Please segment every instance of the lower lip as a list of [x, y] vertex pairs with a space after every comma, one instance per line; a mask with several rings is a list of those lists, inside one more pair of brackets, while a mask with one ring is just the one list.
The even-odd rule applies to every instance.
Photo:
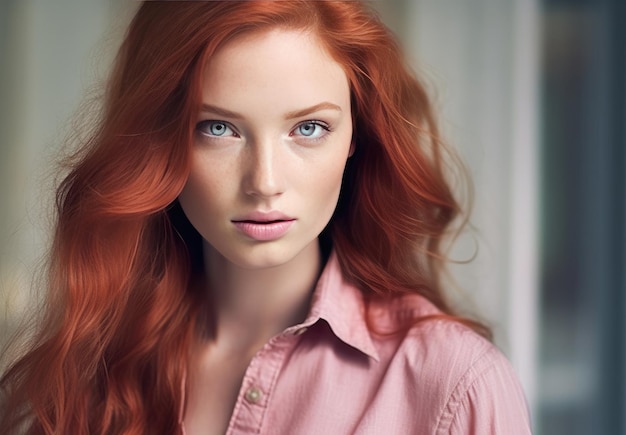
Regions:
[[251, 238], [260, 241], [268, 241], [275, 240], [286, 234], [295, 221], [293, 220], [289, 220], [285, 221], [281, 221], [269, 223], [242, 222], [240, 221], [232, 222], [242, 233]]

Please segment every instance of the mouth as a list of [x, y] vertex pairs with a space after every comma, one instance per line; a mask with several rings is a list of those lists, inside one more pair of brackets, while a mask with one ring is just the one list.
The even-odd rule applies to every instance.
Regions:
[[282, 219], [262, 220], [244, 219], [242, 220], [233, 220], [232, 222], [237, 229], [244, 235], [249, 238], [254, 240], [263, 242], [272, 241], [279, 239], [286, 235], [296, 220], [297, 219]]
[[231, 222], [236, 223], [245, 223], [263, 225], [269, 225], [282, 222], [290, 222], [296, 220], [294, 219], [276, 219], [274, 220], [234, 220]]
[[271, 224], [275, 223], [291, 221], [296, 220], [291, 216], [289, 216], [279, 211], [253, 211], [255, 212], [248, 213], [242, 216], [237, 217], [232, 221], [235, 222], [259, 224]]

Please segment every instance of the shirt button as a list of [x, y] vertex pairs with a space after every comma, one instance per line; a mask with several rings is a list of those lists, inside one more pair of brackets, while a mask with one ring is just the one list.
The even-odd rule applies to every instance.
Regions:
[[245, 395], [245, 399], [250, 403], [254, 404], [258, 403], [261, 399], [262, 397], [262, 393], [260, 389], [256, 387], [251, 387], [246, 391]]

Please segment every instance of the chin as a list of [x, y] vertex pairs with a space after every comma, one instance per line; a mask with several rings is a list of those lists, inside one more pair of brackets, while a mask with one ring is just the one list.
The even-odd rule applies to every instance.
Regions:
[[274, 255], [256, 256], [247, 256], [243, 255], [231, 261], [235, 265], [243, 269], [256, 270], [266, 269], [278, 267], [289, 262], [290, 258], [287, 256]]
[[237, 267], [244, 269], [254, 270], [271, 268], [280, 266], [288, 263], [296, 257], [298, 253], [275, 244], [268, 243], [255, 246], [242, 247], [238, 249], [228, 252], [219, 252], [225, 261], [230, 263]]

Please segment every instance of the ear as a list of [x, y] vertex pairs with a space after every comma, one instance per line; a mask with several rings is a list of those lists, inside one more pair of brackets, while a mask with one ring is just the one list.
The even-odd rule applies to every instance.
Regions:
[[355, 144], [355, 140], [353, 139], [352, 139], [349, 150], [349, 154], [348, 157], [352, 157], [353, 153], [354, 154], [356, 146]]

